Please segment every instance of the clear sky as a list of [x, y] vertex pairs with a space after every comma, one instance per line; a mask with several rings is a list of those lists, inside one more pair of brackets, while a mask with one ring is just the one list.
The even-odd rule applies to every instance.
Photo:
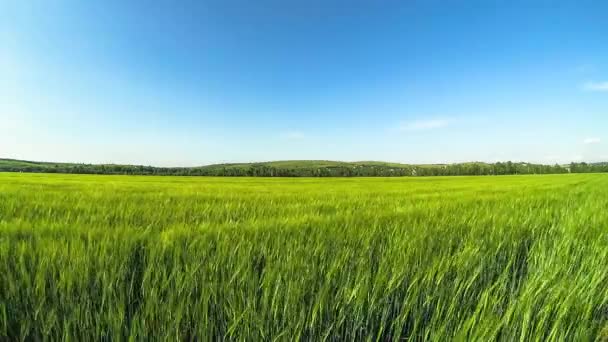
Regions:
[[305, 0], [250, 1], [4, 0], [0, 2], [0, 157], [34, 160], [184, 166], [223, 162], [280, 160], [287, 159], [372, 160], [417, 163], [514, 160], [545, 163], [608, 160], [608, 1], [359, 1]]

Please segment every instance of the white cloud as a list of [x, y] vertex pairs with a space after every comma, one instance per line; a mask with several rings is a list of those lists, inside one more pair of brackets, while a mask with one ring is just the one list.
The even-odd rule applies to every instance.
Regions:
[[289, 132], [284, 132], [280, 134], [281, 138], [288, 140], [301, 140], [305, 138], [306, 137], [304, 133], [299, 131], [287, 131]]
[[601, 82], [588, 82], [584, 84], [583, 89], [589, 91], [595, 91], [608, 92], [608, 81], [605, 81]]
[[450, 122], [445, 119], [432, 119], [428, 120], [418, 120], [409, 122], [405, 122], [401, 123], [398, 129], [401, 131], [420, 131], [436, 129], [448, 126]]
[[593, 144], [597, 144], [601, 142], [601, 139], [599, 138], [593, 137], [589, 137], [584, 140], [583, 143], [587, 145]]

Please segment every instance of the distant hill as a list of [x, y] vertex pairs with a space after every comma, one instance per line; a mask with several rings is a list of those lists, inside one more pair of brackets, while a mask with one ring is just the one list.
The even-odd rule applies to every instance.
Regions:
[[490, 163], [476, 162], [449, 164], [426, 164], [422, 165], [394, 163], [374, 161], [347, 162], [319, 160], [295, 160], [249, 163], [236, 163], [218, 164], [196, 167], [157, 167], [138, 165], [62, 163], [48, 162], [40, 162], [0, 158], [0, 172], [72, 173], [79, 174], [115, 174], [148, 175], [203, 176], [256, 176], [279, 177], [346, 177], [369, 176], [439, 176], [462, 175], [496, 175], [519, 174], [547, 174], [577, 172], [608, 172], [608, 163], [574, 163], [567, 165], [548, 165], [519, 162]]

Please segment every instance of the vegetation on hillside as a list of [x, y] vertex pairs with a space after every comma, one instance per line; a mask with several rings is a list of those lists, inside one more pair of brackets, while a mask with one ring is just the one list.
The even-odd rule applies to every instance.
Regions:
[[0, 159], [0, 172], [70, 173], [77, 174], [103, 174], [148, 175], [201, 176], [250, 176], [279, 177], [325, 177], [382, 176], [432, 176], [540, 174], [608, 172], [608, 163], [589, 164], [585, 163], [572, 163], [566, 166], [508, 162], [488, 163], [475, 162], [469, 163], [414, 165], [368, 161], [364, 162], [306, 161], [285, 161], [254, 163], [219, 164], [197, 167], [160, 167], [129, 165], [103, 164], [83, 164], [36, 162], [7, 159]]

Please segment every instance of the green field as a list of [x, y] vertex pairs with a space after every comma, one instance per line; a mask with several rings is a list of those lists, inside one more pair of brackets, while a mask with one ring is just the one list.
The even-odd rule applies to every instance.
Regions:
[[608, 174], [583, 174], [483, 177], [355, 178], [233, 178], [63, 175], [0, 173], [0, 340], [38, 339], [86, 341], [93, 340], [263, 340], [441, 340], [601, 340], [608, 337]]

